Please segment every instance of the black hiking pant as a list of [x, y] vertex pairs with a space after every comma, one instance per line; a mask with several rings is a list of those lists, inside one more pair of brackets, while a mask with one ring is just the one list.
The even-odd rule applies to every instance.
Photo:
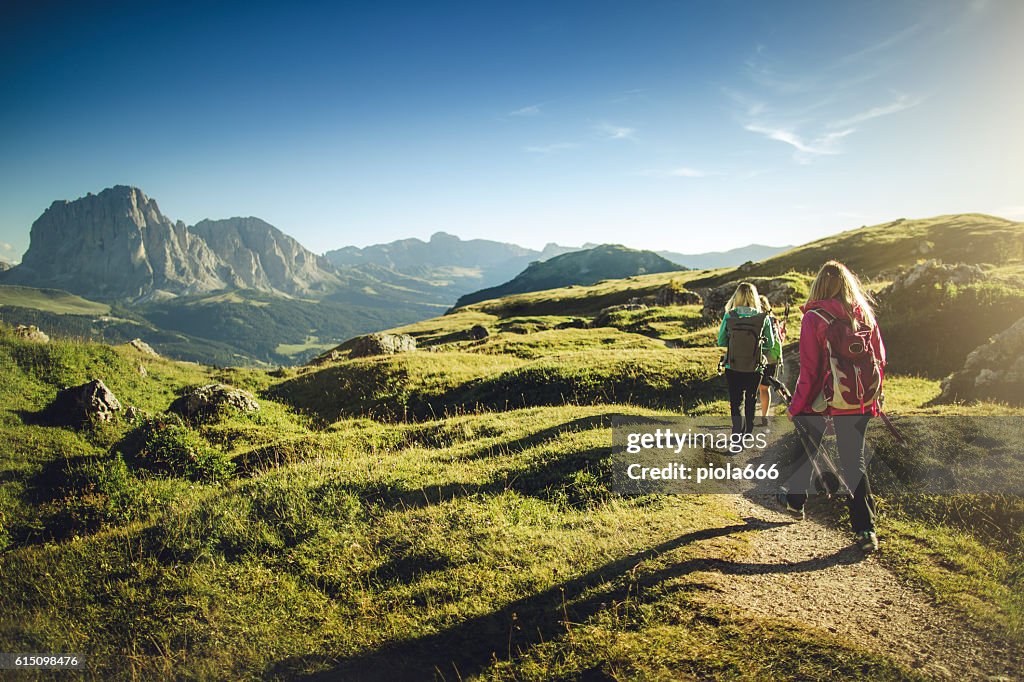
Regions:
[[732, 431], [736, 434], [747, 434], [753, 432], [754, 418], [758, 402], [760, 380], [762, 376], [762, 372], [743, 372], [726, 369], [725, 372], [728, 388], [732, 421]]
[[[865, 434], [870, 415], [837, 415], [832, 417], [836, 438], [840, 472], [853, 494], [849, 499], [849, 513], [853, 532], [874, 531], [874, 504], [869, 483], [865, 453]], [[803, 447], [796, 473], [790, 481], [792, 491], [787, 497], [789, 504], [795, 508], [802, 508], [806, 501], [812, 470], [806, 458], [817, 453], [826, 428], [826, 419], [819, 415], [799, 415], [794, 417], [795, 427], [804, 429], [809, 442]], [[812, 448], [812, 452], [805, 451]]]

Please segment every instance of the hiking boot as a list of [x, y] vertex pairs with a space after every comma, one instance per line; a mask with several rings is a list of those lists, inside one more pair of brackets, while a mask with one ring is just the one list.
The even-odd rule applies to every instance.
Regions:
[[878, 550], [879, 545], [876, 533], [871, 531], [863, 531], [856, 534], [855, 542], [859, 549], [860, 549], [866, 553], [870, 553]]
[[759, 420], [756, 425], [759, 427], [766, 427], [769, 425], [769, 421], [767, 417], [768, 416], [762, 416]]
[[780, 492], [776, 494], [776, 501], [783, 510], [789, 514], [801, 520], [805, 520], [805, 512], [804, 507], [794, 507], [789, 502], [787, 492]]

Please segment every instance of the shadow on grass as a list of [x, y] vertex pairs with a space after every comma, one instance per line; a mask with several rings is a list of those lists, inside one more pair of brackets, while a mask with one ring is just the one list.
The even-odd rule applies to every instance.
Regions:
[[[378, 649], [354, 655], [338, 661], [333, 669], [307, 677], [312, 680], [376, 680], [465, 679], [477, 674], [496, 661], [514, 659], [532, 646], [565, 635], [568, 624], [585, 622], [612, 603], [642, 594], [644, 589], [697, 572], [706, 571], [737, 575], [810, 572], [837, 565], [856, 563], [864, 558], [857, 552], [843, 550], [827, 556], [789, 564], [742, 563], [716, 559], [692, 559], [649, 572], [638, 572], [637, 568], [644, 562], [696, 542], [743, 532], [771, 529], [790, 522], [766, 522], [747, 517], [743, 523], [696, 531], [622, 558], [536, 594], [522, 598], [488, 614], [468, 619], [448, 629], [385, 645]], [[266, 671], [268, 676], [287, 675], [290, 671], [323, 662], [323, 657], [311, 657], [282, 660]]]

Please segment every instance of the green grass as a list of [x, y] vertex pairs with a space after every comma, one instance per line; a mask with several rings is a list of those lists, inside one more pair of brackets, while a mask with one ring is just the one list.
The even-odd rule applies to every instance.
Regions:
[[635, 276], [618, 280], [606, 280], [590, 286], [572, 286], [531, 293], [514, 295], [473, 304], [459, 309], [459, 312], [476, 312], [502, 317], [527, 316], [531, 315], [594, 316], [603, 308], [626, 303], [635, 298], [647, 298], [652, 302], [658, 290], [672, 283], [689, 288], [688, 282], [702, 276], [722, 271], [684, 271]]
[[338, 344], [330, 342], [321, 342], [317, 336], [309, 336], [304, 343], [288, 344], [278, 344], [274, 350], [274, 354], [291, 357], [300, 356], [307, 357], [311, 351], [322, 352], [335, 348]]
[[[361, 420], [341, 422], [319, 435], [309, 457], [222, 485], [167, 486], [167, 481], [122, 471], [122, 506], [137, 504], [140, 484], [159, 508], [148, 516], [130, 513], [126, 524], [113, 515], [95, 529], [60, 542], [26, 543], [0, 557], [3, 617], [0, 642], [14, 650], [66, 649], [85, 652], [100, 677], [274, 677], [321, 671], [386, 677], [397, 665], [407, 670], [458, 669], [465, 677], [542, 679], [549, 671], [617, 670], [675, 675], [708, 670], [757, 676], [780, 670], [815, 676], [826, 670], [871, 672], [885, 678], [906, 678], [909, 674], [886, 660], [815, 633], [795, 631], [733, 617], [692, 596], [702, 583], [688, 568], [707, 542], [732, 537], [733, 559], [741, 560], [749, 529], [711, 498], [614, 499], [600, 483], [609, 416], [632, 408], [561, 406], [392, 426]], [[635, 650], [644, 636], [654, 645], [645, 653]]]
[[544, 330], [529, 334], [506, 333], [493, 336], [482, 342], [467, 346], [465, 350], [480, 353], [507, 355], [527, 359], [537, 359], [548, 356], [582, 351], [590, 349], [649, 350], [664, 348], [664, 344], [652, 339], [611, 329], [577, 329], [573, 328]]
[[[714, 331], [694, 305], [619, 312], [602, 328], [556, 328], [635, 297], [651, 296], [669, 281], [708, 275], [672, 273], [512, 297], [395, 329], [415, 336], [423, 351], [281, 370], [217, 369], [147, 356], [128, 347], [60, 341], [44, 345], [21, 342], [0, 326], [0, 441], [0, 585], [0, 651], [82, 651], [99, 679], [288, 678], [315, 672], [338, 678], [403, 679], [412, 669], [424, 675], [500, 680], [872, 677], [917, 680], [915, 672], [830, 634], [735, 612], [717, 600], [707, 556], [725, 573], [743, 565], [759, 529], [737, 517], [726, 499], [712, 496], [621, 498], [609, 492], [610, 423], [615, 415], [726, 414]], [[997, 641], [1021, 644], [1021, 500], [1006, 498], [891, 498], [881, 500], [882, 562]], [[259, 413], [228, 413], [169, 434], [170, 453], [190, 466], [154, 466], [129, 447], [145, 422], [98, 424], [79, 430], [44, 425], [37, 419], [59, 388], [101, 377], [122, 401], [155, 418], [187, 387], [218, 381], [249, 390], [259, 396]], [[890, 373], [887, 390], [888, 409], [898, 415], [1022, 414], [1022, 408], [990, 403], [936, 406], [937, 379]], [[194, 470], [190, 452], [232, 465], [205, 475]], [[483, 342], [467, 339], [475, 323], [492, 332]], [[883, 447], [880, 462], [895, 463], [900, 453]]]
[[12, 285], [0, 285], [0, 306], [8, 306], [32, 309], [58, 314], [91, 315], [97, 316], [109, 314], [111, 309], [109, 305], [91, 301], [61, 290], [49, 289], [42, 289]]

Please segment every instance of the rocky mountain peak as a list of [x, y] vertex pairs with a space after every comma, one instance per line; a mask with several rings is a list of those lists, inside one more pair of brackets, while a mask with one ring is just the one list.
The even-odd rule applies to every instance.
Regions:
[[298, 294], [330, 289], [336, 283], [327, 263], [278, 230], [258, 218], [236, 218], [223, 221], [204, 221], [191, 230], [181, 221], [174, 222], [162, 214], [156, 202], [136, 187], [120, 185], [71, 201], [56, 201], [32, 224], [29, 249], [20, 264], [5, 275], [5, 283], [58, 288], [98, 299], [135, 299], [146, 297], [200, 293], [235, 287]]
[[221, 220], [203, 220], [192, 228], [193, 233], [203, 238], [211, 249], [230, 266], [245, 287], [266, 290], [275, 290], [294, 295], [319, 292], [325, 293], [338, 284], [333, 267], [327, 260], [307, 250], [297, 241], [272, 225], [256, 217], [237, 217]]

